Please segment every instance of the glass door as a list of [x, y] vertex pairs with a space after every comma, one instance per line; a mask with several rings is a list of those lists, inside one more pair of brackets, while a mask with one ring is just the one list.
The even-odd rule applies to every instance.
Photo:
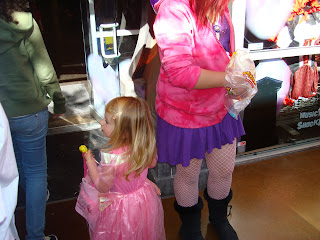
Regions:
[[147, 19], [146, 4], [142, 4], [143, 0], [81, 0], [81, 8], [83, 32], [89, 86], [90, 102], [92, 115], [98, 120], [104, 115], [104, 107], [112, 98], [123, 95], [130, 96], [136, 96], [135, 86], [132, 80], [132, 76], [136, 65], [135, 61], [137, 53], [141, 47], [138, 43], [139, 36]]

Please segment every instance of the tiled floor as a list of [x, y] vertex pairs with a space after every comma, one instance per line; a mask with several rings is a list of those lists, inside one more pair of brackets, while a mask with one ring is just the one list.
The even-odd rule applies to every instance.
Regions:
[[[238, 233], [240, 240], [320, 240], [320, 192], [319, 187], [320, 165], [320, 147], [275, 158], [236, 167], [233, 177], [233, 185], [234, 197], [231, 202], [233, 206], [230, 221]], [[86, 223], [74, 210], [75, 198], [48, 203], [47, 209], [46, 232], [56, 234], [60, 240], [89, 240]], [[167, 240], [176, 240], [180, 239], [178, 232], [180, 223], [179, 217], [173, 208], [174, 197], [162, 200], [165, 214], [165, 225]], [[202, 211], [202, 232], [206, 239], [217, 239], [214, 229], [208, 224], [208, 211], [206, 205]], [[25, 235], [24, 220], [24, 208], [16, 210], [16, 224], [21, 237]]]

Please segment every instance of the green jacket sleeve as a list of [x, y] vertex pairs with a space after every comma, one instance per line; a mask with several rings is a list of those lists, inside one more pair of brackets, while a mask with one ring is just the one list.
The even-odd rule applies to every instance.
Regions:
[[39, 80], [41, 85], [45, 90], [54, 103], [54, 113], [58, 114], [62, 114], [66, 112], [65, 103], [65, 99], [61, 92], [61, 89], [58, 81], [57, 76], [50, 58], [45, 45], [38, 25], [34, 19], [33, 20], [34, 28], [30, 36], [26, 41], [26, 47], [31, 61], [36, 75]]

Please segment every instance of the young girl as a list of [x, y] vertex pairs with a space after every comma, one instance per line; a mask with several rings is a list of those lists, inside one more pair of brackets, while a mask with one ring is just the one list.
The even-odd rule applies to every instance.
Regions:
[[224, 105], [224, 98], [226, 91], [225, 69], [229, 62], [230, 56], [234, 51], [234, 32], [228, 7], [229, 0], [160, 0], [155, 3], [154, 8], [157, 13], [153, 28], [159, 49], [159, 54], [161, 62], [160, 72], [157, 84], [156, 108], [157, 116], [157, 147], [159, 155], [159, 162], [166, 162], [177, 167], [174, 182], [174, 189], [176, 200], [174, 207], [179, 214], [182, 222], [180, 232], [183, 240], [191, 239], [196, 240], [202, 240], [201, 227], [201, 210], [203, 206], [203, 202], [199, 195], [198, 184], [202, 161], [205, 157], [209, 173], [207, 184], [204, 194], [209, 210], [209, 220], [216, 230], [220, 240], [238, 240], [237, 234], [227, 219], [227, 207], [232, 197], [231, 185], [236, 153], [236, 139], [245, 133], [240, 118], [234, 119], [228, 112]]
[[105, 109], [105, 117], [100, 122], [102, 131], [105, 137], [110, 138], [110, 140], [107, 147], [101, 150], [101, 161], [98, 166], [95, 159], [90, 149], [84, 156], [88, 169], [86, 177], [82, 181], [80, 193], [76, 205], [76, 211], [84, 217], [88, 222], [89, 226], [90, 238], [96, 240], [117, 240], [122, 239], [129, 240], [160, 240], [165, 239], [163, 212], [161, 200], [159, 196], [160, 192], [156, 185], [147, 179], [148, 168], [155, 167], [157, 160], [154, 131], [150, 113], [146, 102], [141, 99], [130, 97], [120, 97], [112, 100], [108, 103]]

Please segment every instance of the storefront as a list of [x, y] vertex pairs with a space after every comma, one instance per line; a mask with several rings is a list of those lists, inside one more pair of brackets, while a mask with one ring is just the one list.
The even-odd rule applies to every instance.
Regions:
[[[313, 147], [320, 146], [320, 112], [318, 62], [320, 51], [319, 39], [320, 33], [320, 7], [317, 1], [295, 1], [292, 5], [290, 1], [264, 0], [234, 0], [229, 6], [234, 24], [236, 37], [236, 49], [243, 48], [249, 48], [251, 58], [255, 61], [258, 92], [249, 105], [241, 114], [247, 135], [239, 140], [236, 164], [242, 164]], [[155, 15], [148, 0], [121, 1], [81, 0], [81, 7], [87, 69], [89, 77], [91, 114], [98, 120], [103, 114], [103, 107], [112, 98], [120, 95], [133, 96], [145, 97], [154, 115], [155, 86], [159, 70], [159, 60], [156, 43], [152, 31], [152, 25]], [[164, 196], [172, 195], [173, 189], [173, 178], [175, 169], [166, 164], [158, 164], [156, 168], [150, 171], [150, 177], [158, 184]], [[206, 182], [207, 170], [204, 162], [200, 178], [200, 188], [204, 188]]]
[[245, 111], [243, 119], [247, 135], [241, 140], [245, 141], [245, 152], [253, 151], [257, 158], [262, 153], [279, 154], [305, 148], [319, 144], [320, 128], [319, 129], [320, 109], [318, 82], [319, 78], [318, 71], [320, 24], [319, 25], [320, 7], [318, 1], [285, 1], [281, 2], [269, 0], [251, 1], [238, 0], [233, 3], [233, 20], [236, 30], [236, 48], [244, 47], [250, 49], [250, 54], [256, 65], [256, 78], [259, 91]]

